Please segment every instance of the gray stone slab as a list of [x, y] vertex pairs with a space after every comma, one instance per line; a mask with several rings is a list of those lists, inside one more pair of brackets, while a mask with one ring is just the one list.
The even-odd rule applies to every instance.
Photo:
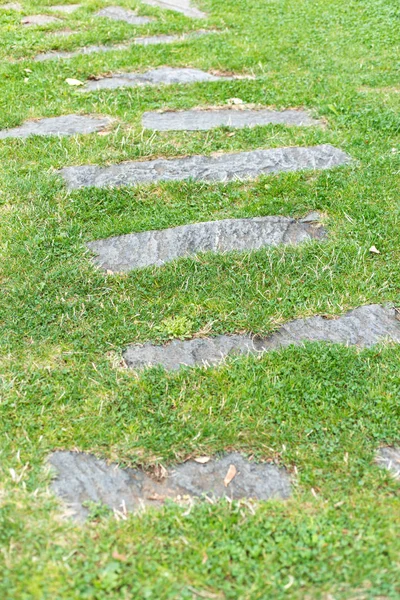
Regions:
[[107, 117], [96, 117], [76, 115], [65, 115], [65, 116], [46, 118], [35, 121], [26, 121], [23, 125], [11, 129], [0, 131], [0, 139], [13, 138], [25, 138], [32, 135], [49, 136], [59, 135], [62, 136], [68, 136], [76, 134], [88, 134], [102, 130], [111, 123], [111, 119]]
[[142, 0], [145, 4], [156, 7], [164, 9], [170, 10], [181, 13], [188, 17], [202, 19], [207, 18], [207, 14], [203, 12], [197, 8], [193, 6], [192, 2], [189, 0]]
[[143, 73], [124, 73], [116, 74], [97, 80], [88, 81], [82, 91], [92, 91], [104, 89], [115, 89], [123, 87], [131, 87], [160, 85], [189, 84], [197, 82], [204, 82], [234, 79], [231, 77], [226, 77], [214, 75], [194, 68], [184, 68], [160, 67], [155, 69], [151, 69]]
[[132, 10], [117, 6], [110, 6], [102, 9], [95, 13], [95, 16], [102, 17], [117, 21], [122, 21], [134, 25], [141, 25], [151, 23], [156, 19], [149, 17], [139, 16]]
[[163, 181], [175, 181], [191, 179], [208, 182], [222, 182], [253, 179], [263, 174], [314, 169], [326, 169], [349, 163], [351, 159], [346, 153], [328, 144], [311, 147], [291, 147], [260, 150], [213, 156], [195, 156], [173, 159], [161, 159], [126, 162], [107, 167], [102, 167], [93, 165], [70, 167], [63, 168], [60, 172], [66, 182], [69, 189], [77, 189], [91, 186], [100, 188], [105, 187], [117, 187], [125, 185], [148, 184]]
[[77, 10], [82, 7], [82, 4], [67, 4], [63, 5], [55, 5], [47, 8], [51, 11], [54, 12], [60, 12], [66, 14], [71, 14]]
[[367, 305], [355, 309], [336, 319], [328, 319], [318, 316], [291, 321], [281, 327], [274, 333], [266, 338], [254, 337], [247, 335], [222, 335], [211, 338], [185, 340], [175, 340], [164, 346], [147, 343], [143, 345], [132, 345], [128, 347], [123, 356], [128, 367], [136, 370], [151, 366], [161, 365], [167, 370], [176, 370], [183, 366], [206, 366], [221, 363], [229, 354], [257, 354], [293, 345], [301, 345], [305, 342], [325, 342], [368, 347], [386, 340], [400, 344], [400, 323], [396, 318], [395, 309], [379, 305]]
[[59, 18], [47, 15], [33, 15], [25, 17], [21, 20], [21, 23], [26, 26], [41, 26], [50, 24], [55, 23], [60, 23], [61, 21]]
[[[290, 479], [286, 471], [272, 464], [250, 462], [240, 454], [232, 453], [219, 458], [211, 458], [205, 465], [192, 460], [169, 469], [165, 478], [157, 481], [138, 469], [122, 469], [114, 464], [110, 464], [89, 454], [58, 451], [49, 456], [49, 463], [55, 470], [56, 476], [51, 485], [52, 491], [66, 502], [76, 518], [83, 520], [88, 514], [88, 508], [82, 505], [89, 501], [102, 504], [120, 511], [135, 511], [145, 506], [161, 506], [166, 499], [181, 501], [186, 497], [198, 497], [207, 496], [213, 500], [218, 498], [268, 500], [272, 498], [283, 499], [289, 497], [291, 490]], [[231, 465], [236, 468], [236, 474], [230, 483], [224, 482]]]
[[191, 131], [208, 130], [222, 126], [228, 126], [234, 128], [254, 127], [258, 125], [277, 124], [304, 126], [317, 125], [322, 123], [311, 117], [306, 111], [296, 110], [285, 110], [279, 111], [268, 109], [240, 108], [227, 108], [221, 109], [214, 109], [156, 112], [144, 112], [142, 119], [143, 128], [160, 131], [180, 130]]
[[21, 4], [17, 2], [12, 2], [8, 3], [0, 5], [0, 9], [7, 10], [13, 10], [19, 12], [23, 9]]
[[400, 447], [383, 447], [378, 450], [376, 460], [379, 465], [387, 469], [392, 473], [395, 478], [400, 480]]
[[229, 219], [197, 223], [161, 230], [154, 230], [113, 237], [88, 243], [88, 248], [95, 253], [94, 263], [107, 271], [124, 272], [149, 266], [160, 266], [178, 258], [191, 256], [205, 252], [224, 253], [232, 251], [249, 251], [281, 244], [298, 244], [313, 238], [322, 238], [327, 231], [317, 222], [306, 223], [285, 217], [268, 216], [242, 219]]

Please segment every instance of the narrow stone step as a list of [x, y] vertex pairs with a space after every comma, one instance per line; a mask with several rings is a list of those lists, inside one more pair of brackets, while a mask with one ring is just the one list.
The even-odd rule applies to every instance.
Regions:
[[95, 117], [76, 115], [65, 115], [65, 116], [46, 118], [40, 119], [36, 121], [28, 121], [18, 127], [6, 130], [0, 130], [0, 139], [13, 138], [25, 138], [32, 135], [49, 136], [59, 135], [62, 136], [68, 136], [76, 134], [88, 134], [102, 130], [111, 123], [111, 119], [107, 117]]
[[58, 18], [53, 16], [45, 15], [30, 15], [32, 16], [27, 16], [21, 19], [21, 24], [25, 26], [41, 26], [55, 23], [59, 23], [62, 21]]
[[312, 118], [309, 113], [303, 110], [284, 110], [280, 111], [268, 109], [256, 109], [243, 107], [239, 108], [226, 108], [200, 109], [181, 111], [147, 112], [143, 113], [142, 122], [144, 128], [160, 131], [169, 131], [173, 130], [192, 131], [207, 130], [222, 126], [227, 126], [235, 128], [253, 127], [258, 125], [279, 124], [302, 126], [320, 125], [321, 121]]
[[159, 67], [161, 68], [151, 69], [143, 73], [119, 73], [97, 80], [88, 81], [85, 86], [81, 91], [91, 91], [105, 89], [115, 89], [123, 87], [131, 87], [161, 85], [186, 84], [209, 81], [229, 80], [236, 79], [233, 77], [223, 76], [219, 76], [208, 73], [198, 69], [187, 68]]
[[89, 501], [102, 504], [119, 511], [135, 511], [146, 506], [161, 506], [167, 498], [182, 502], [184, 497], [208, 497], [213, 500], [218, 498], [268, 500], [273, 498], [282, 499], [289, 497], [291, 490], [290, 479], [286, 471], [272, 464], [251, 462], [238, 453], [232, 453], [219, 458], [202, 457], [197, 460], [189, 460], [170, 469], [161, 481], [155, 480], [139, 469], [122, 469], [114, 464], [110, 464], [89, 454], [58, 451], [49, 456], [49, 462], [56, 472], [56, 476], [51, 485], [53, 492], [64, 500], [72, 511], [72, 516], [83, 521], [90, 511], [83, 504]]
[[269, 337], [259, 338], [248, 335], [222, 335], [211, 338], [193, 339], [184, 341], [176, 340], [164, 346], [149, 344], [129, 346], [123, 355], [127, 366], [133, 369], [139, 369], [151, 366], [161, 365], [167, 370], [176, 370], [183, 366], [204, 366], [215, 365], [221, 362], [230, 354], [257, 354], [291, 345], [301, 345], [305, 342], [326, 342], [369, 347], [385, 340], [400, 344], [400, 322], [396, 317], [396, 311], [389, 307], [378, 305], [367, 305], [355, 309], [336, 319], [328, 319], [318, 316], [291, 321], [281, 327]]
[[378, 450], [376, 458], [376, 462], [382, 467], [390, 471], [395, 479], [400, 479], [400, 447], [389, 447], [383, 447]]
[[177, 12], [183, 14], [188, 17], [193, 18], [197, 18], [202, 19], [207, 18], [207, 14], [193, 6], [190, 0], [141, 0], [146, 4], [152, 6]]
[[82, 4], [65, 4], [63, 5], [56, 5], [48, 7], [47, 10], [51, 11], [52, 12], [60, 12], [66, 14], [71, 14], [82, 7]]
[[150, 17], [139, 16], [132, 10], [117, 6], [108, 6], [98, 11], [94, 16], [102, 17], [117, 21], [122, 21], [134, 25], [141, 25], [150, 23], [156, 20]]
[[140, 37], [129, 42], [110, 45], [94, 45], [88, 46], [72, 51], [52, 51], [44, 53], [41, 53], [33, 58], [34, 61], [41, 62], [48, 60], [61, 59], [68, 59], [76, 56], [104, 52], [108, 52], [128, 49], [135, 45], [147, 46], [152, 45], [165, 44], [183, 41], [203, 35], [211, 34], [216, 32], [204, 30], [187, 34], [177, 35], [159, 35]]
[[259, 150], [214, 156], [195, 156], [173, 159], [162, 159], [126, 162], [106, 167], [101, 167], [93, 165], [66, 167], [60, 171], [70, 190], [91, 186], [100, 188], [105, 187], [114, 187], [164, 181], [175, 181], [191, 179], [208, 182], [225, 182], [235, 180], [242, 180], [253, 179], [263, 174], [314, 169], [326, 169], [349, 163], [352, 159], [345, 153], [330, 144], [310, 147], [291, 147]]
[[123, 272], [154, 265], [159, 266], [181, 257], [191, 256], [206, 252], [223, 253], [233, 251], [249, 251], [281, 244], [289, 244], [296, 245], [313, 238], [321, 239], [327, 232], [318, 222], [311, 222], [282, 217], [267, 216], [241, 219], [230, 219], [197, 223], [161, 230], [148, 231], [113, 237], [88, 243], [88, 248], [95, 253], [94, 263], [106, 271]]

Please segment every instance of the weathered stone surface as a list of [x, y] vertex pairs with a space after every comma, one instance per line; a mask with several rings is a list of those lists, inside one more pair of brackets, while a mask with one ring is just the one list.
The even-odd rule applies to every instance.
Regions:
[[296, 110], [287, 110], [279, 111], [267, 109], [227, 108], [223, 109], [213, 109], [178, 111], [154, 112], [144, 112], [142, 122], [145, 128], [159, 131], [182, 130], [190, 131], [207, 130], [222, 126], [229, 126], [235, 128], [253, 127], [258, 125], [275, 124], [295, 125], [300, 126], [317, 125], [321, 122], [311, 117], [306, 111]]
[[194, 32], [193, 34], [175, 35], [164, 35], [141, 37], [135, 39], [131, 42], [109, 45], [94, 45], [88, 46], [72, 51], [57, 51], [42, 53], [32, 59], [37, 62], [42, 62], [47, 60], [72, 58], [76, 56], [104, 52], [123, 50], [127, 49], [134, 45], [142, 45], [144, 46], [171, 43], [188, 39], [196, 35], [204, 35], [212, 32]]
[[58, 23], [62, 21], [56, 17], [51, 16], [47, 15], [33, 15], [25, 17], [21, 20], [21, 23], [26, 26], [40, 26], [49, 24], [54, 23]]
[[159, 365], [168, 370], [178, 370], [181, 366], [212, 365], [220, 363], [230, 354], [251, 354], [260, 353], [292, 345], [300, 345], [307, 341], [338, 343], [363, 347], [368, 347], [385, 340], [400, 343], [400, 323], [396, 318], [395, 310], [390, 308], [378, 305], [367, 305], [355, 309], [336, 319], [328, 319], [318, 316], [288, 322], [267, 338], [254, 338], [249, 335], [222, 335], [211, 338], [195, 339], [184, 341], [176, 340], [164, 346], [159, 346], [149, 343], [142, 345], [130, 345], [124, 354], [125, 361], [129, 368], [137, 369]]
[[207, 14], [201, 11], [192, 5], [191, 0], [141, 0], [146, 4], [157, 7], [181, 13], [188, 17], [195, 18], [207, 18]]
[[[145, 506], [161, 506], [164, 500], [168, 498], [179, 501], [186, 497], [200, 497], [219, 498], [267, 500], [273, 498], [286, 499], [290, 494], [290, 480], [286, 471], [271, 464], [250, 462], [239, 454], [234, 453], [210, 460], [204, 464], [191, 460], [170, 469], [165, 479], [157, 481], [138, 469], [122, 469], [115, 465], [111, 465], [89, 454], [58, 451], [52, 454], [49, 459], [50, 465], [55, 468], [57, 477], [51, 483], [52, 490], [65, 501], [78, 519], [84, 519], [88, 513], [88, 509], [82, 505], [89, 501], [103, 504], [120, 511], [134, 511]], [[231, 464], [236, 468], [237, 474], [227, 486], [223, 483]]]
[[107, 271], [122, 272], [154, 265], [159, 266], [178, 258], [190, 256], [205, 252], [225, 253], [231, 251], [248, 251], [281, 244], [297, 244], [313, 238], [321, 238], [326, 234], [325, 229], [315, 222], [307, 223], [284, 217], [271, 217], [270, 216], [240, 219], [230, 219], [197, 223], [161, 230], [155, 230], [124, 235], [87, 243], [88, 247], [96, 254], [93, 262]]
[[82, 91], [90, 91], [104, 89], [114, 89], [122, 87], [131, 87], [156, 85], [188, 84], [197, 82], [225, 80], [229, 80], [233, 77], [226, 77], [218, 76], [193, 68], [183, 68], [162, 67], [149, 70], [143, 73], [124, 73], [112, 75], [99, 80], [88, 81], [85, 87]]
[[22, 11], [22, 7], [20, 3], [16, 2], [12, 2], [8, 3], [0, 5], [0, 9], [8, 10], [21, 11]]
[[67, 14], [71, 14], [80, 8], [81, 8], [82, 4], [67, 4], [63, 5], [55, 5], [47, 8], [47, 9], [53, 12], [59, 12]]
[[147, 24], [152, 22], [155, 20], [152, 18], [143, 16], [139, 16], [132, 10], [117, 6], [110, 6], [102, 9], [97, 12], [95, 16], [107, 18], [117, 21], [123, 21], [129, 24], [138, 25]]
[[46, 118], [35, 121], [28, 121], [16, 128], [0, 131], [0, 139], [13, 138], [25, 138], [32, 135], [51, 136], [55, 135], [66, 136], [77, 134], [87, 134], [102, 130], [111, 122], [111, 119], [104, 117], [103, 118], [77, 115], [65, 115], [65, 116]]
[[209, 182], [225, 182], [235, 180], [245, 180], [255, 178], [263, 174], [311, 169], [326, 169], [351, 162], [350, 157], [342, 151], [328, 144], [311, 147], [291, 147], [259, 150], [214, 156], [195, 156], [173, 159], [162, 159], [126, 162], [107, 167], [101, 167], [93, 165], [63, 168], [60, 172], [70, 189], [75, 189], [92, 186], [97, 187], [114, 187], [164, 181], [174, 181], [191, 179]]
[[381, 447], [377, 453], [376, 459], [378, 464], [387, 469], [391, 472], [396, 479], [400, 479], [400, 447]]

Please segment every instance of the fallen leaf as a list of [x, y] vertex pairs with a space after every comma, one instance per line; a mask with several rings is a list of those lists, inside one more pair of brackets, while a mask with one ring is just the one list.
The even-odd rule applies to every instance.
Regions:
[[228, 133], [227, 136], [227, 137], [231, 137], [235, 136], [235, 132], [230, 132], [232, 133]]
[[98, 134], [98, 136], [107, 136], [111, 134], [111, 131], [99, 131]]
[[372, 253], [376, 254], [380, 254], [380, 252], [374, 245], [368, 250]]
[[85, 84], [81, 81], [76, 79], [71, 78], [67, 78], [65, 81], [68, 85], [73, 86], [80, 86]]
[[126, 562], [127, 560], [127, 556], [123, 554], [121, 554], [117, 551], [115, 550], [112, 554], [112, 556], [113, 558], [122, 562]]
[[26, 68], [25, 67], [24, 72], [28, 73], [32, 73], [32, 70], [28, 68]]
[[194, 458], [194, 460], [196, 463], [203, 464], [208, 463], [210, 461], [210, 457], [206, 456], [202, 456]]
[[242, 100], [239, 98], [230, 98], [229, 100], [228, 98], [226, 102], [229, 104], [235, 104], [233, 105], [243, 104], [243, 100]]
[[237, 470], [235, 466], [234, 465], [230, 465], [227, 473], [225, 477], [224, 482], [225, 487], [227, 487], [237, 474]]

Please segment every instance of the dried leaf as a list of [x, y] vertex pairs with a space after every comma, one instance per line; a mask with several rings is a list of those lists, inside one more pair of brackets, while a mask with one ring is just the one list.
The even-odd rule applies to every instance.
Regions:
[[112, 556], [113, 558], [122, 562], [126, 562], [127, 560], [127, 556], [123, 554], [121, 554], [117, 551], [115, 550], [112, 554]]
[[243, 104], [243, 100], [242, 100], [239, 98], [231, 98], [226, 101], [229, 104], [237, 105], [239, 104]]
[[380, 254], [380, 252], [374, 245], [368, 250], [372, 253], [376, 254]]
[[210, 457], [206, 456], [202, 456], [194, 458], [194, 460], [196, 463], [203, 464], [208, 463], [210, 461]]
[[68, 85], [73, 86], [80, 86], [85, 84], [81, 81], [76, 79], [71, 78], [67, 78], [65, 81]]
[[226, 488], [227, 487], [237, 474], [237, 470], [235, 466], [234, 465], [230, 465], [224, 480], [224, 484]]

